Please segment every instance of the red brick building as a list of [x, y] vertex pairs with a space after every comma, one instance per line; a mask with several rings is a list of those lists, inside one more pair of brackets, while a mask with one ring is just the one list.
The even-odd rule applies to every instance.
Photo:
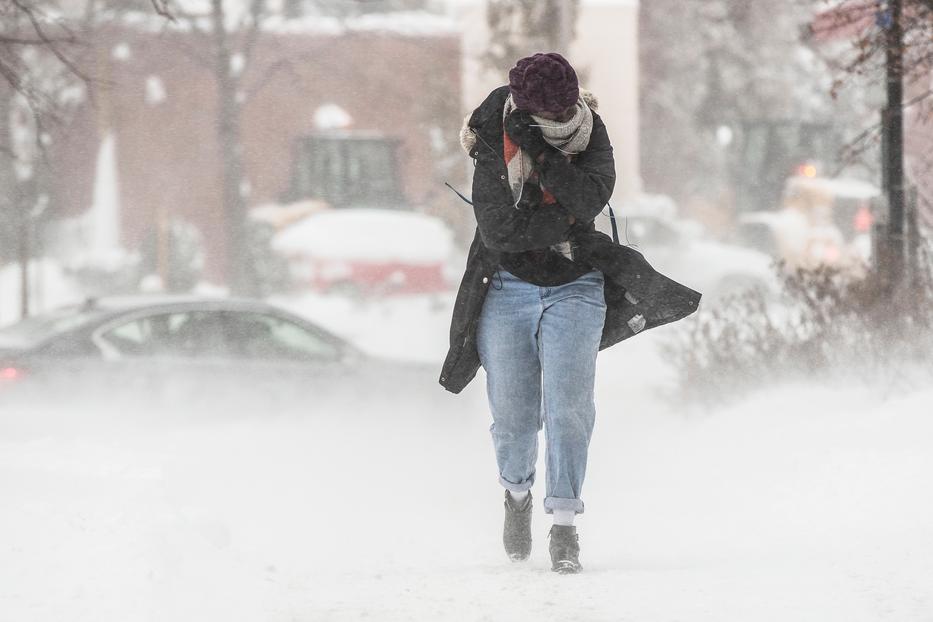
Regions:
[[[460, 120], [460, 36], [452, 30], [415, 35], [389, 29], [334, 32], [263, 32], [243, 73], [241, 128], [246, 191], [249, 206], [317, 195], [334, 203], [368, 202], [374, 197], [408, 208], [443, 214], [455, 209], [442, 183], [446, 179], [461, 181], [465, 172], [456, 141]], [[197, 226], [207, 242], [207, 276], [223, 279], [224, 236], [220, 162], [217, 135], [217, 86], [209, 61], [209, 40], [195, 33], [177, 31], [153, 32], [145, 28], [122, 25], [103, 28], [94, 41], [88, 72], [99, 80], [94, 96], [78, 108], [54, 139], [51, 207], [56, 216], [74, 216], [92, 204], [96, 157], [102, 138], [111, 132], [115, 138], [122, 244], [129, 249], [139, 248], [161, 218], [181, 218]], [[347, 112], [350, 125], [339, 131], [321, 129], [314, 116], [323, 106]], [[364, 156], [338, 159], [349, 141]]]

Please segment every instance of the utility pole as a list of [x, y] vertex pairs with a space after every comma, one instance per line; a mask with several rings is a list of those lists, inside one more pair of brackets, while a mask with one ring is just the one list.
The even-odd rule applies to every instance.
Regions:
[[883, 115], [883, 184], [888, 206], [887, 239], [887, 251], [882, 270], [890, 285], [894, 286], [901, 282], [905, 274], [905, 216], [904, 143], [903, 78], [904, 74], [902, 12], [902, 0], [887, 0], [887, 7], [879, 17], [885, 30], [887, 105]]

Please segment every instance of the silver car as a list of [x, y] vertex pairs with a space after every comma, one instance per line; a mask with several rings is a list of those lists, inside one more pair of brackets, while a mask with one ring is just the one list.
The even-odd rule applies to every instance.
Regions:
[[138, 408], [182, 405], [204, 410], [249, 410], [314, 409], [328, 402], [362, 405], [376, 396], [410, 406], [440, 399], [434, 368], [370, 358], [350, 344], [301, 317], [259, 301], [233, 299], [132, 297], [95, 300], [35, 317], [0, 330], [0, 405], [91, 402]]

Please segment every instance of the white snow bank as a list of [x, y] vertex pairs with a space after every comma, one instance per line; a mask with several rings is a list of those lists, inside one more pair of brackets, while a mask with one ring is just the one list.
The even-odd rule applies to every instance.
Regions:
[[[286, 18], [276, 15], [270, 16], [263, 20], [261, 29], [265, 32], [284, 34], [338, 35], [354, 32], [382, 33], [413, 37], [430, 37], [456, 35], [462, 29], [455, 20], [425, 11], [399, 11], [387, 13], [372, 13], [344, 19], [324, 16], [310, 16], [299, 18]], [[197, 11], [187, 9], [199, 17], [171, 22], [153, 12], [130, 12], [122, 15], [121, 20], [125, 25], [151, 32], [158, 33], [166, 30], [189, 31], [194, 27], [208, 32], [213, 28], [208, 9]], [[229, 11], [227, 17], [227, 28], [233, 30], [242, 27], [244, 20], [241, 12]]]
[[349, 341], [368, 354], [379, 357], [416, 362], [439, 364], [446, 354], [448, 333], [455, 292], [441, 294], [419, 295], [381, 299], [376, 303], [362, 302], [341, 296], [306, 293], [295, 296], [274, 296], [270, 301], [310, 320]]
[[388, 13], [371, 13], [345, 19], [311, 16], [295, 19], [270, 18], [264, 26], [266, 31], [284, 33], [302, 33], [341, 34], [345, 32], [380, 32], [423, 37], [452, 35], [460, 32], [460, 28], [455, 21], [446, 17], [423, 11], [401, 11]]
[[[79, 287], [58, 262], [45, 257], [45, 259], [31, 261], [29, 265], [30, 299], [30, 310], [33, 314], [49, 310], [63, 305], [80, 301], [82, 297]], [[0, 325], [9, 324], [20, 320], [21, 287], [20, 265], [15, 263], [0, 267]]]
[[842, 177], [838, 178], [819, 178], [795, 177], [788, 180], [788, 188], [792, 191], [820, 190], [827, 193], [833, 197], [868, 200], [881, 196], [881, 189], [871, 183], [859, 179]]
[[582, 0], [583, 6], [606, 6], [636, 9], [640, 6], [640, 0]]
[[434, 263], [446, 260], [454, 248], [453, 235], [449, 228], [437, 218], [413, 212], [380, 209], [359, 208], [334, 210], [314, 214], [278, 233], [273, 240], [275, 250], [287, 254], [338, 260], [379, 261], [395, 261], [417, 263]]
[[[582, 0], [582, 5], [587, 6], [591, 5], [598, 6], [608, 6], [630, 8], [636, 8], [640, 5], [640, 0]], [[469, 6], [483, 5], [486, 0], [445, 0], [445, 4], [450, 7]]]

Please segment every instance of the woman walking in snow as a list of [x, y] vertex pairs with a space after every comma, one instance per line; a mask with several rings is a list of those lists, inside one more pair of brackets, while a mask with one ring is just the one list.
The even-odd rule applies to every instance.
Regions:
[[608, 203], [615, 181], [613, 150], [593, 97], [579, 87], [574, 69], [562, 55], [547, 52], [520, 59], [509, 73], [509, 85], [495, 89], [468, 118], [461, 133], [461, 142], [474, 161], [473, 204], [478, 226], [456, 302], [451, 329], [451, 345], [439, 382], [455, 394], [468, 384], [481, 364], [486, 373], [488, 398], [493, 421], [491, 430], [501, 485], [505, 488], [504, 547], [513, 561], [526, 560], [531, 552], [531, 513], [539, 430], [544, 427], [546, 442], [545, 512], [553, 515], [549, 546], [553, 571], [572, 574], [581, 571], [575, 516], [585, 510], [581, 496], [595, 414], [594, 388], [597, 351], [638, 332], [682, 317], [695, 310], [700, 295], [653, 271], [638, 252], [618, 245], [595, 229], [594, 221]]

